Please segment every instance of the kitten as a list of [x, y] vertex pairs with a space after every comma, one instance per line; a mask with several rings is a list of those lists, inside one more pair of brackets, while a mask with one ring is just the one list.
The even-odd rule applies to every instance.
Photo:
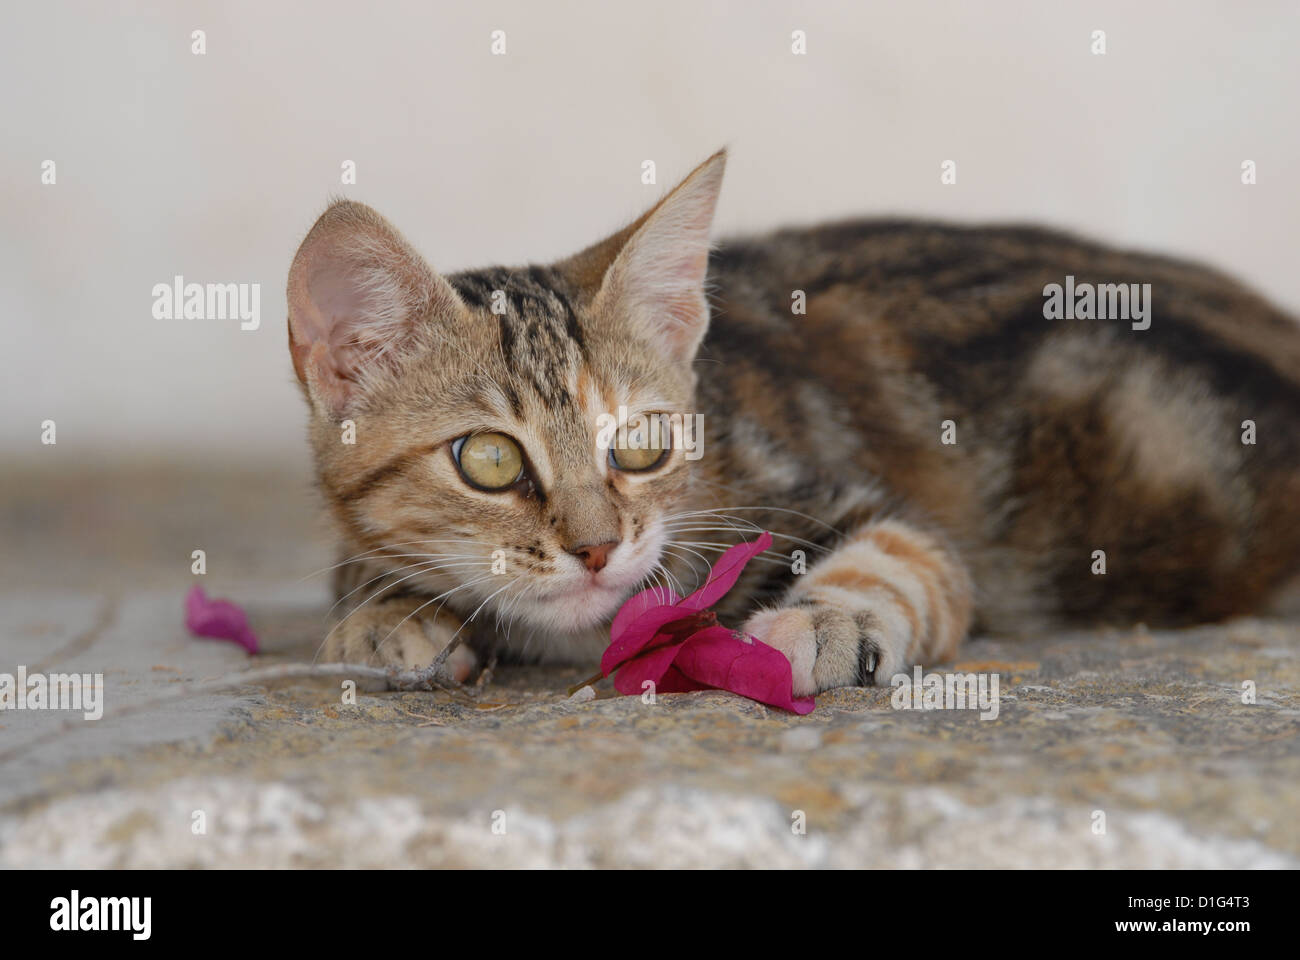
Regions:
[[[556, 264], [438, 275], [381, 216], [359, 203], [337, 202], [316, 222], [294, 259], [288, 283], [290, 354], [311, 406], [311, 435], [322, 489], [344, 540], [336, 587], [349, 614], [327, 635], [324, 660], [425, 667], [456, 635], [470, 639], [449, 660], [458, 678], [473, 672], [476, 652], [595, 665], [608, 641], [607, 624], [626, 596], [650, 583], [691, 590], [723, 548], [771, 529], [778, 547], [749, 567], [718, 615], [788, 655], [798, 696], [842, 685], [884, 683], [910, 664], [948, 659], [971, 630], [1018, 633], [1071, 623], [1190, 624], [1257, 609], [1300, 564], [1300, 337], [1292, 320], [1231, 280], [1195, 264], [1115, 250], [1031, 227], [963, 227], [899, 220], [866, 220], [779, 232], [710, 249], [709, 231], [726, 159], [719, 152], [629, 227]], [[1125, 319], [1051, 319], [1045, 290], [1070, 284], [1148, 284], [1146, 329]], [[607, 450], [599, 429], [617, 414], [703, 415], [695, 451], [639, 433]]]

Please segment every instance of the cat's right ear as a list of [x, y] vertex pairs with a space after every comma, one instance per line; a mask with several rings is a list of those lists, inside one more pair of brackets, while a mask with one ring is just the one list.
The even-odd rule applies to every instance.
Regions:
[[346, 414], [370, 383], [396, 371], [404, 346], [421, 320], [432, 313], [464, 310], [456, 293], [381, 215], [363, 204], [343, 200], [332, 205], [317, 221], [296, 253], [289, 275], [287, 294], [289, 344], [295, 371], [316, 407], [334, 419]]
[[710, 230], [725, 168], [726, 154], [724, 149], [707, 159], [644, 215], [618, 233], [557, 265], [580, 287], [597, 288], [592, 305], [592, 313], [613, 316], [658, 347], [665, 358], [674, 363], [690, 364], [703, 337], [710, 317], [705, 291], [710, 245]]

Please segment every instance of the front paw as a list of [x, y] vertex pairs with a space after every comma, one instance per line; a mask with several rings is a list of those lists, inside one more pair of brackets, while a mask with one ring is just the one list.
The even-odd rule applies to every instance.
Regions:
[[[464, 638], [461, 621], [446, 613], [434, 613], [418, 599], [394, 599], [363, 606], [346, 617], [329, 632], [319, 656], [322, 662], [341, 662], [413, 671], [428, 667], [460, 629]], [[449, 656], [445, 665], [447, 672], [459, 682], [464, 682], [476, 668], [477, 658], [468, 646], [462, 642]]]
[[911, 637], [907, 625], [893, 622], [895, 618], [867, 609], [849, 610], [832, 605], [805, 601], [799, 604], [761, 611], [751, 616], [744, 627], [745, 632], [784, 653], [792, 666], [794, 696], [809, 696], [834, 687], [859, 685], [888, 684], [892, 676], [906, 668]]

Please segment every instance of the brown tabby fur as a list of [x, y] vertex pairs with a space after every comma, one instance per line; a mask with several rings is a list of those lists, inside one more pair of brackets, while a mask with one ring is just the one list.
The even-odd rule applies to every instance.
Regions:
[[[328, 659], [423, 665], [469, 620], [475, 649], [595, 663], [606, 641], [608, 616], [631, 585], [599, 595], [540, 600], [576, 545], [621, 540], [611, 557], [645, 548], [688, 590], [721, 549], [766, 528], [777, 535], [773, 555], [751, 564], [719, 614], [784, 650], [795, 664], [796, 691], [877, 680], [913, 660], [949, 657], [972, 621], [974, 630], [1019, 633], [1065, 624], [1190, 624], [1257, 610], [1300, 565], [1300, 331], [1290, 318], [1232, 280], [1195, 263], [1120, 251], [1037, 227], [971, 227], [901, 220], [857, 220], [724, 243], [707, 256], [708, 313], [693, 320], [691, 297], [672, 293], [662, 306], [680, 335], [667, 346], [632, 314], [611, 275], [634, 237], [667, 231], [661, 251], [683, 249], [681, 271], [703, 270], [707, 229], [723, 161], [719, 155], [640, 220], [585, 252], [550, 266], [485, 269], [438, 278], [376, 213], [353, 203], [332, 206], [304, 243], [290, 278], [291, 346], [315, 414], [312, 431], [321, 485], [342, 533], [345, 559], [337, 585], [355, 613], [330, 634]], [[642, 475], [604, 470], [592, 444], [595, 417], [641, 399], [646, 410], [704, 414], [703, 456]], [[1080, 283], [1150, 283], [1152, 324], [1140, 332], [1123, 319], [1045, 320], [1043, 287], [1070, 274]], [[514, 492], [483, 494], [462, 482], [447, 449], [451, 439], [481, 430], [505, 431], [522, 445], [533, 479]], [[344, 336], [309, 330], [310, 286], [331, 271], [361, 278]], [[678, 544], [650, 552], [651, 531], [667, 517]], [[401, 321], [376, 333], [364, 313], [383, 307]], [[427, 556], [465, 564], [403, 575]], [[491, 577], [486, 569], [494, 550], [504, 550], [509, 575]], [[791, 574], [792, 550], [807, 555], [808, 578]], [[356, 421], [357, 444], [339, 443], [343, 418]], [[506, 315], [491, 313], [492, 291], [505, 291]], [[692, 360], [691, 323], [708, 330]], [[1257, 443], [1242, 443], [1243, 420], [1255, 421]], [[793, 291], [806, 294], [806, 315], [791, 312]], [[944, 420], [955, 424], [956, 444], [940, 443]], [[1093, 551], [1105, 550], [1106, 574], [1093, 573]]]

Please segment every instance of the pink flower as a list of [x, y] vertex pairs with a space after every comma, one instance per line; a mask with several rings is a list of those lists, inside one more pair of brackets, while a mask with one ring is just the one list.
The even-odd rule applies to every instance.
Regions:
[[611, 643], [602, 658], [601, 672], [604, 677], [616, 671], [614, 686], [621, 694], [640, 695], [645, 681], [653, 681], [657, 692], [667, 693], [711, 689], [725, 690], [799, 714], [811, 713], [816, 703], [812, 697], [792, 698], [792, 667], [783, 652], [719, 624], [711, 608], [732, 588], [749, 560], [771, 547], [772, 537], [765, 531], [756, 541], [731, 547], [717, 560], [704, 585], [684, 599], [666, 588], [652, 588], [634, 595], [623, 604], [611, 624]]
[[229, 640], [242, 646], [252, 655], [259, 651], [258, 639], [250, 627], [245, 612], [238, 605], [226, 600], [209, 600], [200, 586], [194, 585], [185, 598], [186, 625], [190, 632], [197, 636]]

